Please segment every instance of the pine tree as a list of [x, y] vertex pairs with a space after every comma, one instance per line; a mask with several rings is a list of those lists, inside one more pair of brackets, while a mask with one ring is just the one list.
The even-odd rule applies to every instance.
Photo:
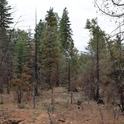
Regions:
[[[40, 20], [36, 27], [35, 32], [35, 39], [37, 39], [38, 45], [40, 47], [41, 44], [43, 39], [43, 32], [45, 24], [45, 22], [44, 22], [41, 20]], [[39, 49], [40, 49], [41, 48], [39, 48]]]
[[14, 57], [13, 61], [14, 65], [13, 70], [14, 68], [14, 76], [13, 74], [14, 82], [13, 80], [14, 84], [13, 85], [15, 86], [16, 90], [18, 103], [21, 103], [22, 101], [22, 96], [23, 92], [22, 92], [25, 87], [26, 86], [28, 85], [31, 79], [26, 79], [29, 77], [29, 73], [28, 75], [27, 70], [29, 70], [28, 63], [30, 55], [29, 54], [29, 46], [28, 41], [29, 43], [28, 38], [29, 40], [28, 35], [28, 33], [24, 31], [18, 30], [17, 32], [16, 30], [17, 40], [16, 38], [16, 43], [14, 49]]
[[72, 31], [70, 25], [71, 25], [69, 20], [67, 8], [66, 7], [63, 11], [63, 13], [62, 17], [60, 21], [60, 39], [63, 49], [65, 55], [68, 56], [66, 55], [70, 56], [71, 54], [71, 50], [73, 49], [74, 45], [72, 37]]
[[11, 13], [9, 11], [12, 9], [10, 8], [12, 7], [8, 6], [8, 2], [5, 0], [0, 0], [0, 50], [2, 53], [0, 53], [2, 55], [3, 54], [3, 56], [0, 57], [1, 59], [0, 60], [2, 63], [3, 59], [4, 57], [5, 59], [5, 53], [7, 52], [9, 45], [10, 40], [8, 34], [7, 29], [9, 28], [9, 24], [13, 23], [12, 22]]
[[55, 84], [51, 84], [53, 83], [53, 80], [55, 80], [55, 77], [57, 69], [57, 65], [59, 62], [59, 44], [57, 38], [57, 21], [54, 11], [53, 13], [53, 9], [51, 9], [46, 13], [48, 13], [46, 17], [46, 25], [45, 29], [46, 27], [44, 34], [43, 44], [42, 51], [42, 60], [43, 66], [45, 73], [47, 81], [47, 82], [50, 86], [51, 87]]
[[106, 45], [105, 44], [105, 32], [101, 30], [97, 23], [97, 20], [95, 19], [90, 20], [92, 21], [88, 20], [87, 19], [86, 27], [89, 31], [91, 34], [91, 38], [89, 44], [89, 49], [92, 55], [95, 59], [96, 60], [95, 64], [96, 62], [96, 78], [95, 76], [96, 80], [96, 94], [95, 99], [98, 101], [100, 97], [100, 92], [99, 94], [100, 86], [100, 75], [101, 69], [100, 71], [101, 66], [100, 68], [100, 61], [102, 56], [103, 58], [102, 53], [105, 52]]
[[60, 59], [59, 55], [60, 57], [59, 44], [57, 34], [58, 30], [57, 32], [58, 25], [57, 27], [57, 19], [55, 13], [54, 13], [52, 8], [50, 8], [50, 9], [51, 10], [47, 11], [47, 14], [45, 19], [46, 21], [46, 25], [44, 33], [43, 43], [42, 52], [42, 62], [43, 68], [42, 68], [44, 71], [44, 75], [46, 79], [46, 81], [49, 86], [51, 90], [51, 110], [54, 111], [54, 87], [56, 84], [56, 76], [58, 72], [57, 72], [59, 60]]
[[13, 23], [12, 22], [11, 13], [9, 11], [12, 9], [10, 8], [12, 7], [8, 6], [8, 2], [5, 0], [0, 0], [0, 28], [6, 29], [9, 28], [9, 24]]
[[[9, 28], [9, 24], [13, 23], [12, 22], [11, 13], [8, 11], [12, 9], [10, 8], [12, 7], [8, 6], [8, 2], [5, 0], [0, 0], [0, 80], [1, 78], [0, 83], [0, 87], [1, 99], [1, 103], [3, 102], [2, 100], [3, 86], [5, 82], [5, 80], [4, 76], [6, 72], [6, 67], [9, 65], [7, 65], [8, 63], [6, 62], [9, 57], [8, 57], [10, 52], [9, 51], [10, 39], [8, 35], [7, 29]], [[8, 78], [7, 76], [6, 78]]]
[[72, 37], [72, 31], [70, 25], [71, 25], [69, 20], [67, 8], [66, 7], [63, 11], [63, 13], [62, 17], [60, 21], [60, 40], [62, 48], [63, 53], [66, 59], [64, 60], [68, 61], [68, 65], [67, 63], [68, 66], [65, 68], [69, 68], [66, 70], [68, 70], [67, 75], [68, 75], [67, 79], [68, 77], [68, 89], [70, 92], [71, 82], [71, 64], [73, 53], [74, 45]]
[[43, 41], [45, 26], [45, 22], [44, 22], [41, 20], [40, 20], [36, 27], [35, 32], [35, 42], [37, 42], [37, 64], [38, 68], [37, 66], [38, 72], [38, 76], [39, 74], [38, 80], [39, 80], [43, 79], [41, 75], [40, 77], [41, 70], [42, 72], [41, 68], [42, 58], [41, 60], [42, 54]]

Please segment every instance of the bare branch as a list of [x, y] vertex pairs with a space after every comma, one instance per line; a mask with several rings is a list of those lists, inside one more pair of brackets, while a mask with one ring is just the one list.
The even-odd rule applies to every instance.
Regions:
[[21, 15], [15, 23], [13, 29], [14, 29], [17, 24], [20, 23], [20, 20], [22, 16]]
[[111, 38], [120, 34], [123, 34], [124, 32], [124, 31], [117, 33], [111, 36]]
[[117, 3], [113, 0], [111, 0], [114, 5], [119, 6], [124, 6], [124, 4], [121, 4]]
[[103, 13], [109, 16], [114, 17], [119, 17], [117, 18], [124, 16], [124, 13], [118, 14], [111, 14], [107, 12], [100, 8], [100, 7], [97, 2], [97, 0], [94, 0], [94, 2], [98, 9]]
[[117, 30], [122, 26], [124, 25], [124, 22], [121, 24], [112, 31], [111, 31], [110, 35]]

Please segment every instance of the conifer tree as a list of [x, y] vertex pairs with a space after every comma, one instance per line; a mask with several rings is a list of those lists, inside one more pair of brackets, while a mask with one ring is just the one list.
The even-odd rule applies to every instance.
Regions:
[[72, 37], [72, 31], [70, 25], [71, 25], [69, 20], [67, 8], [66, 7], [63, 11], [63, 13], [62, 17], [60, 21], [60, 39], [63, 49], [65, 55], [68, 56], [66, 55], [70, 56], [71, 54], [71, 50], [73, 49], [74, 45]]
[[5, 0], [0, 0], [0, 28], [6, 29], [9, 28], [9, 24], [13, 23], [12, 22], [11, 13], [9, 11], [11, 10], [11, 6], [9, 6], [7, 1]]
[[35, 42], [37, 42], [37, 64], [38, 68], [37, 66], [38, 72], [37, 71], [38, 75], [38, 80], [39, 80], [43, 79], [41, 75], [40, 74], [42, 70], [41, 67], [42, 58], [41, 60], [42, 54], [43, 41], [45, 26], [45, 22], [44, 22], [41, 20], [40, 20], [36, 27], [35, 32]]
[[[10, 23], [11, 25], [12, 21], [11, 14], [10, 12], [11, 8], [12, 7], [8, 6], [8, 2], [5, 0], [0, 0], [0, 80], [1, 78], [0, 83], [0, 93], [4, 92], [3, 91], [3, 87], [5, 80], [4, 80], [5, 78], [4, 77], [6, 69], [5, 66], [6, 68], [8, 63], [6, 63], [9, 53], [9, 49], [10, 41], [7, 30], [8, 30], [9, 26]], [[1, 103], [3, 102], [1, 99]]]
[[[14, 67], [14, 73], [13, 77], [14, 81], [13, 80], [14, 84], [13, 83], [14, 87], [15, 85], [18, 101], [16, 102], [21, 103], [22, 99], [22, 96], [23, 92], [22, 92], [25, 87], [26, 85], [27, 87], [27, 76], [29, 76], [29, 74], [27, 74], [27, 70], [29, 70], [28, 65], [29, 61], [28, 63], [30, 55], [29, 54], [29, 46], [28, 41], [29, 43], [28, 38], [29, 40], [28, 36], [28, 33], [24, 31], [18, 30], [17, 32], [16, 30], [17, 36], [16, 43], [14, 49], [14, 61], [13, 59]], [[28, 85], [30, 81], [28, 79]]]
[[50, 8], [50, 10], [46, 13], [48, 13], [46, 17], [46, 25], [45, 29], [43, 42], [42, 53], [42, 59], [43, 67], [45, 71], [45, 75], [47, 80], [47, 82], [51, 88], [54, 84], [52, 84], [53, 82], [54, 79], [55, 81], [55, 77], [57, 69], [57, 65], [59, 62], [59, 44], [57, 38], [57, 20], [52, 8]]
[[95, 59], [96, 63], [95, 61], [96, 65], [95, 64], [96, 70], [95, 68], [96, 72], [96, 76], [95, 74], [96, 82], [96, 92], [95, 99], [98, 101], [100, 97], [100, 92], [99, 94], [100, 86], [100, 74], [101, 70], [100, 63], [101, 57], [103, 57], [102, 55], [103, 51], [105, 54], [105, 47], [106, 49], [105, 44], [105, 32], [101, 30], [101, 29], [97, 23], [97, 20], [95, 19], [90, 20], [92, 21], [88, 20], [87, 19], [86, 27], [89, 31], [91, 34], [91, 38], [89, 44], [89, 49], [92, 55]]
[[40, 45], [43, 39], [43, 32], [45, 24], [45, 22], [44, 22], [41, 20], [40, 20], [36, 27], [35, 32], [35, 39], [37, 39], [38, 45]]
[[64, 60], [68, 61], [68, 65], [67, 63], [68, 66], [65, 68], [69, 68], [67, 70], [69, 71], [67, 73], [68, 77], [67, 76], [68, 84], [68, 89], [70, 92], [71, 83], [70, 85], [71, 81], [71, 62], [73, 54], [74, 45], [72, 37], [72, 31], [70, 25], [71, 25], [69, 20], [67, 8], [66, 7], [63, 11], [63, 13], [62, 17], [60, 21], [60, 30], [59, 28], [60, 32], [60, 40], [63, 51], [63, 53], [66, 59]]

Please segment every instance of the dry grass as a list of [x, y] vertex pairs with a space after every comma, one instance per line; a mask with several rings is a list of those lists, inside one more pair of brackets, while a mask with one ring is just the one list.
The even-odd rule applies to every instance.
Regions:
[[[124, 124], [124, 115], [123, 115], [117, 110], [115, 111], [111, 106], [107, 106], [99, 105], [99, 106], [94, 102], [90, 101], [88, 105], [88, 101], [84, 101], [81, 106], [79, 110], [78, 107], [76, 104], [70, 104], [70, 96], [64, 88], [55, 88], [54, 94], [55, 102], [55, 110], [54, 114], [51, 114], [50, 116], [52, 120], [52, 124]], [[24, 104], [24, 108], [23, 109], [19, 109], [13, 99], [13, 95], [7, 96], [9, 95], [5, 95], [4, 98], [4, 104], [2, 105], [0, 105], [0, 124], [4, 124], [2, 122], [4, 119], [1, 117], [5, 116], [10, 119], [20, 119], [24, 121], [19, 124], [50, 124], [50, 121], [49, 116], [47, 112], [47, 109], [49, 105], [51, 100], [50, 95], [51, 97], [51, 91], [44, 91], [41, 96], [37, 101], [37, 107], [36, 109], [32, 109], [32, 104], [31, 100], [29, 104]], [[73, 101], [74, 103], [78, 100], [76, 99], [80, 99], [80, 93], [75, 93], [74, 96]]]

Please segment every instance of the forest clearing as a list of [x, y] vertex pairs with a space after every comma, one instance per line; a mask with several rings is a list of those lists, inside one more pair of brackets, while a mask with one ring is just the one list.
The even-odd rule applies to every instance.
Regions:
[[[1, 105], [0, 106], [0, 114], [1, 124], [10, 124], [9, 121], [22, 121], [18, 124], [123, 124], [124, 122], [124, 116], [120, 111], [118, 107], [119, 106], [114, 106], [114, 109], [112, 105], [110, 105], [96, 104], [96, 103], [85, 98], [81, 99], [81, 93], [74, 93], [73, 99], [73, 103], [71, 105], [71, 100], [67, 90], [63, 88], [60, 87], [56, 88], [55, 89], [55, 94], [54, 92], [55, 102], [55, 108], [54, 112], [50, 113], [50, 118], [48, 112], [48, 111], [51, 99], [50, 97], [51, 93], [51, 91], [44, 91], [40, 97], [41, 97], [39, 101], [39, 97], [37, 100], [37, 105], [36, 109], [32, 109], [31, 104], [32, 104], [30, 100], [30, 103], [24, 103], [19, 107], [14, 103], [14, 99], [12, 99], [12, 97], [6, 95], [5, 102], [5, 104]], [[78, 100], [81, 100], [81, 104], [79, 106], [77, 103]]]

